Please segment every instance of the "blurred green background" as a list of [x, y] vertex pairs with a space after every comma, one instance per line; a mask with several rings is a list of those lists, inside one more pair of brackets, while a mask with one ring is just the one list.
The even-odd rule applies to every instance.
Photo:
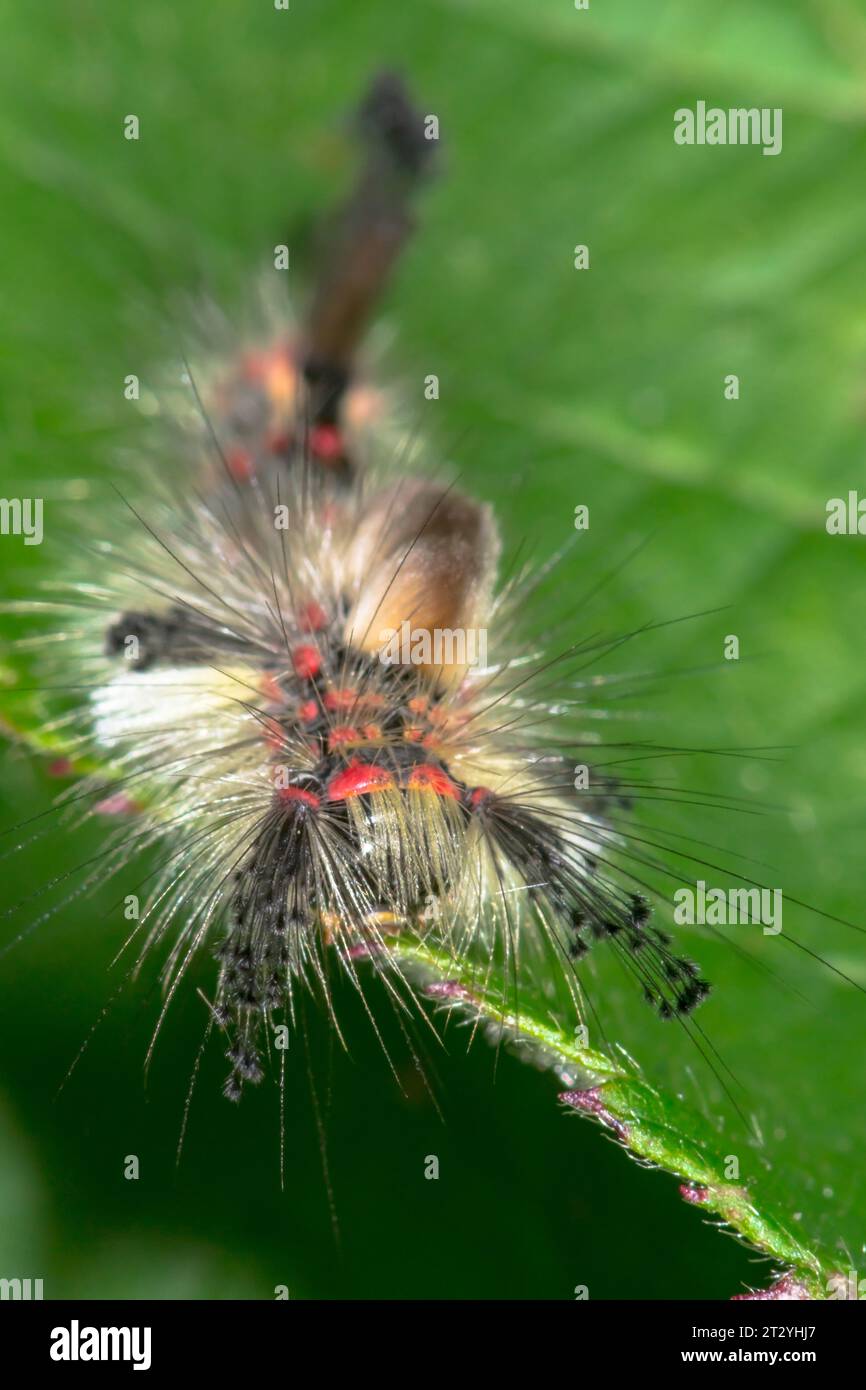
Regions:
[[[118, 451], [138, 449], [141, 437], [121, 394], [127, 371], [154, 382], [177, 322], [177, 296], [204, 291], [238, 314], [277, 240], [304, 252], [311, 224], [352, 174], [343, 118], [376, 68], [400, 68], [441, 126], [444, 169], [384, 308], [398, 335], [390, 352], [408, 403], [471, 488], [497, 504], [510, 545], [526, 536], [541, 557], [569, 538], [576, 503], [591, 506], [591, 534], [550, 597], [567, 610], [642, 537], [653, 539], [605, 588], [606, 623], [622, 630], [724, 605], [726, 610], [671, 628], [612, 660], [618, 671], [720, 667], [724, 635], [737, 633], [744, 658], [737, 667], [667, 680], [631, 704], [646, 720], [611, 735], [707, 749], [786, 745], [773, 761], [697, 756], [645, 771], [706, 794], [732, 792], [784, 808], [762, 817], [646, 804], [646, 824], [708, 840], [712, 862], [752, 855], [766, 883], [864, 924], [864, 542], [824, 533], [825, 501], [861, 484], [866, 382], [866, 134], [866, 7], [851, 0], [593, 0], [585, 13], [566, 0], [292, 0], [288, 13], [263, 0], [17, 5], [3, 0], [0, 118], [3, 493], [46, 498], [45, 546], [3, 541], [6, 592], [25, 595], [105, 508]], [[592, 1127], [557, 1114], [554, 1081], [452, 1028], [428, 1064], [440, 1117], [387, 1013], [382, 1022], [401, 1070], [402, 1095], [355, 1001], [340, 1001], [351, 1058], [338, 1052], [323, 1017], [308, 1015], [309, 1061], [295, 1051], [287, 1078], [287, 1191], [279, 1192], [276, 1093], [264, 1089], [235, 1110], [219, 1097], [222, 1058], [206, 1056], [180, 1172], [173, 1159], [188, 1079], [204, 1023], [192, 983], [174, 1003], [146, 1089], [141, 1064], [159, 1002], [152, 980], [120, 995], [59, 1100], [53, 1094], [120, 977], [107, 969], [124, 927], [112, 889], [71, 903], [0, 960], [0, 1276], [44, 1277], [46, 1296], [270, 1298], [281, 1283], [296, 1297], [574, 1297], [727, 1297], [770, 1271], [680, 1203], [672, 1178], [641, 1171]], [[804, 954], [769, 937], [753, 943], [772, 978], [717, 941], [693, 946], [718, 990], [700, 1020], [743, 1086], [763, 1144], [750, 1147], [689, 1040], [655, 1021], [604, 960], [596, 978], [611, 1036], [631, 1049], [651, 1075], [730, 1127], [731, 1149], [806, 1235], [861, 1275], [866, 1218], [862, 1089], [866, 1000]], [[784, 152], [676, 147], [672, 112], [701, 98], [711, 105], [783, 107]], [[11, 906], [100, 848], [99, 829], [70, 835], [58, 828], [3, 862], [2, 893]], [[862, 936], [786, 904], [786, 928], [865, 986], [866, 949]], [[39, 761], [15, 751], [3, 759], [2, 826], [38, 813], [58, 790]], [[339, 1229], [333, 1233], [308, 1074], [315, 1077]], [[4, 920], [4, 941], [40, 917], [40, 899]], [[440, 374], [441, 400], [423, 405], [423, 376]], [[606, 624], [577, 612], [570, 641]], [[9, 688], [2, 709], [19, 718], [29, 699]], [[573, 270], [574, 244], [590, 245], [591, 270]], [[140, 116], [140, 141], [122, 139], [126, 114]], [[440, 1156], [440, 1181], [423, 1180], [425, 1155]], [[140, 1157], [141, 1179], [123, 1180], [124, 1155]], [[723, 380], [739, 374], [740, 400], [724, 400]]]

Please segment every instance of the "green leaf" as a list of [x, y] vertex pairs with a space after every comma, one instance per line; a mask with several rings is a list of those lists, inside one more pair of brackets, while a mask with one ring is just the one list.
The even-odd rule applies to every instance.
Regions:
[[[455, 0], [424, 6], [330, 0], [280, 13], [230, 0], [117, 8], [99, 0], [73, 12], [2, 5], [7, 67], [0, 132], [0, 190], [10, 214], [1, 233], [7, 339], [3, 355], [4, 491], [46, 497], [46, 546], [10, 549], [9, 592], [27, 600], [92, 518], [103, 514], [119, 447], [151, 467], [121, 395], [126, 370], [152, 380], [179, 336], [177, 296], [203, 284], [232, 311], [287, 223], [300, 232], [348, 171], [338, 120], [376, 67], [399, 65], [440, 120], [446, 171], [426, 200], [424, 228], [392, 288], [387, 312], [400, 329], [397, 371], [416, 416], [425, 373], [440, 373], [443, 393], [429, 419], [439, 452], [455, 456], [464, 484], [493, 500], [513, 546], [527, 538], [542, 558], [568, 538], [575, 504], [590, 505], [590, 541], [551, 593], [551, 612], [577, 608], [563, 641], [578, 641], [599, 619], [581, 598], [643, 538], [653, 541], [607, 582], [603, 612], [620, 632], [705, 612], [618, 655], [613, 672], [718, 666], [726, 633], [739, 635], [743, 659], [723, 672], [669, 679], [619, 709], [642, 719], [599, 725], [613, 743], [630, 739], [718, 751], [785, 747], [767, 755], [644, 757], [643, 771], [711, 798], [739, 794], [761, 814], [646, 802], [637, 815], [647, 840], [693, 835], [717, 847], [689, 852], [783, 889], [786, 936], [687, 940], [716, 989], [698, 1017], [709, 1043], [657, 1023], [610, 960], [595, 963], [591, 989], [609, 1040], [640, 1061], [640, 1071], [588, 1072], [636, 1153], [715, 1193], [699, 1203], [822, 1288], [829, 1272], [861, 1261], [866, 1220], [866, 1117], [859, 1102], [864, 998], [807, 951], [866, 986], [863, 934], [796, 906], [795, 898], [863, 927], [862, 824], [866, 796], [861, 539], [826, 535], [825, 501], [861, 484], [866, 370], [866, 280], [862, 277], [865, 18], [848, 0], [817, 6], [798, 0], [659, 0], [622, 0], [577, 11], [564, 0]], [[672, 139], [673, 111], [700, 98], [719, 105], [782, 106], [785, 144], [778, 159], [751, 148], [677, 148]], [[60, 744], [45, 728], [38, 669], [4, 645], [0, 715], [53, 757]], [[520, 995], [524, 1026], [562, 1029], [531, 980]], [[724, 1190], [725, 1160], [738, 1157], [749, 1201]], [[471, 1101], [492, 1125], [495, 1103], [477, 1076]], [[652, 1258], [636, 1228], [618, 1233], [624, 1249]], [[126, 112], [140, 114], [142, 140], [121, 139]], [[740, 400], [725, 401], [721, 383], [730, 371], [741, 376]], [[672, 875], [711, 877], [696, 861], [675, 860]], [[591, 246], [591, 270], [573, 270], [574, 244]], [[498, 1018], [509, 994], [504, 986], [484, 1006]], [[21, 816], [28, 789], [15, 793], [7, 821]], [[559, 1035], [544, 1045], [572, 1062]]]

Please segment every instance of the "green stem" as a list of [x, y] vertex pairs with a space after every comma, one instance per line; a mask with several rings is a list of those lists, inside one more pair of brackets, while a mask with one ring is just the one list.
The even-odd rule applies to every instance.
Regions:
[[756, 1184], [749, 1177], [733, 1183], [726, 1174], [727, 1160], [718, 1147], [718, 1136], [699, 1113], [673, 1096], [659, 1092], [635, 1068], [584, 1045], [548, 1021], [544, 1022], [525, 1009], [517, 1016], [508, 1006], [504, 994], [487, 978], [479, 983], [478, 971], [444, 951], [409, 937], [400, 937], [395, 947], [402, 969], [418, 982], [422, 996], [492, 1029], [494, 1036], [553, 1070], [568, 1087], [558, 1096], [563, 1105], [606, 1126], [628, 1154], [680, 1178], [683, 1198], [722, 1221], [745, 1242], [774, 1261], [783, 1272], [771, 1289], [758, 1297], [826, 1299], [840, 1287], [841, 1274], [793, 1234], [780, 1216], [761, 1201]]

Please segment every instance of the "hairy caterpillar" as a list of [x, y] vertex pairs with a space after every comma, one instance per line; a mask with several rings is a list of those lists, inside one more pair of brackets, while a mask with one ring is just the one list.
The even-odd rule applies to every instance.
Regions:
[[[340, 969], [363, 993], [365, 976], [375, 970], [399, 1007], [413, 995], [398, 949], [403, 933], [438, 942], [455, 956], [561, 978], [572, 997], [576, 1020], [585, 1016], [580, 962], [598, 943], [614, 951], [646, 999], [665, 1018], [686, 1019], [707, 994], [707, 981], [653, 918], [641, 870], [624, 858], [623, 789], [600, 772], [581, 792], [572, 785], [584, 697], [577, 676], [618, 640], [591, 635], [561, 648], [529, 649], [508, 635], [538, 576], [503, 564], [493, 514], [459, 483], [442, 482], [388, 419], [356, 367], [361, 333], [412, 223], [409, 200], [431, 154], [421, 120], [393, 79], [376, 83], [359, 116], [369, 155], [356, 191], [340, 216], [316, 293], [300, 327], [283, 319], [243, 355], [188, 370], [192, 418], [173, 439], [161, 496], [158, 480], [128, 508], [119, 541], [103, 544], [103, 570], [79, 593], [74, 643], [93, 693], [76, 717], [78, 746], [112, 769], [119, 789], [114, 809], [134, 809], [96, 870], [100, 878], [126, 867], [134, 853], [158, 844], [165, 854], [130, 940], [141, 958], [162, 946], [166, 1008], [196, 953], [213, 948], [218, 957], [209, 1017], [226, 1036], [229, 1098], [262, 1079], [270, 1027], [283, 1017], [296, 1027], [298, 990], [312, 989], [330, 1005], [332, 972]], [[544, 728], [557, 710], [572, 722], [556, 750]], [[107, 804], [104, 777], [66, 800]], [[471, 664], [472, 637], [489, 637], [485, 666]]]

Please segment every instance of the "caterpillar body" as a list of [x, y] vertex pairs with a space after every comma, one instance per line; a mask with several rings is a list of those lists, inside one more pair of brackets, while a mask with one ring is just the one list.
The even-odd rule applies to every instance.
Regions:
[[628, 802], [621, 788], [600, 770], [586, 790], [573, 785], [582, 686], [573, 680], [561, 750], [542, 731], [562, 702], [555, 689], [608, 645], [590, 637], [561, 651], [530, 650], [514, 635], [518, 613], [540, 578], [529, 566], [502, 576], [501, 545], [493, 511], [454, 482], [438, 479], [358, 369], [357, 350], [367, 318], [412, 226], [411, 197], [430, 160], [423, 123], [397, 78], [376, 80], [358, 117], [368, 156], [354, 193], [337, 218], [317, 289], [300, 324], [275, 311], [276, 326], [229, 360], [185, 371], [195, 422], [176, 433], [170, 463], [115, 542], [104, 542], [102, 574], [90, 585], [75, 641], [94, 686], [78, 738], [119, 781], [112, 807], [137, 812], [121, 823], [102, 876], [126, 866], [132, 854], [157, 843], [168, 848], [131, 937], [140, 959], [162, 945], [165, 1009], [199, 951], [216, 952], [210, 1023], [224, 1032], [230, 1067], [224, 1093], [233, 1101], [265, 1074], [268, 1032], [278, 1019], [297, 1020], [298, 990], [312, 990], [332, 1012], [333, 971], [343, 971], [362, 993], [372, 970], [398, 1004], [412, 997], [412, 979], [401, 960], [401, 941], [420, 938], [487, 970], [495, 959], [564, 980], [578, 1020], [584, 1015], [580, 962], [600, 942], [617, 952], [647, 1001], [665, 1018], [686, 1016], [707, 996], [709, 984], [654, 919], [647, 895], [614, 861], [621, 834], [608, 814]]

